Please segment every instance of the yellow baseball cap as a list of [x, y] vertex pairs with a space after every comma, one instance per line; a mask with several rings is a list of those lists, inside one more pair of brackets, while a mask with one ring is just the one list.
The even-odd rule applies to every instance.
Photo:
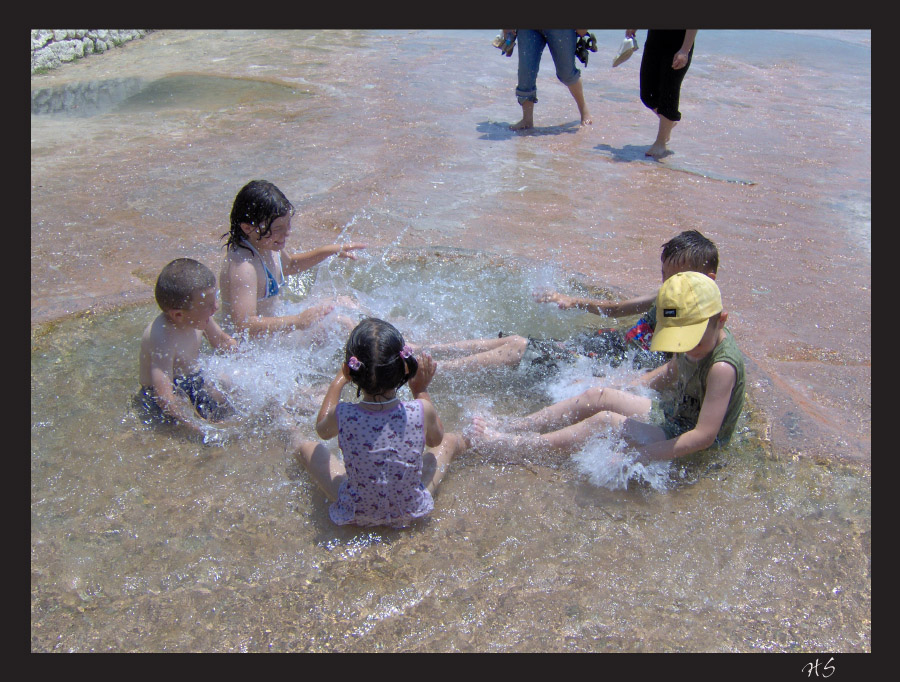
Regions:
[[673, 275], [664, 282], [659, 291], [656, 302], [657, 308], [657, 324], [651, 340], [651, 350], [678, 353], [690, 351], [697, 346], [706, 330], [709, 319], [723, 310], [720, 291], [714, 280], [704, 274], [688, 271]]

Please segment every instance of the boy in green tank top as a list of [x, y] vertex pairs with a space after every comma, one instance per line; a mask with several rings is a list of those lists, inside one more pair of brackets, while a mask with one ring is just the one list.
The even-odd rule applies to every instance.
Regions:
[[663, 416], [653, 424], [654, 400], [614, 388], [596, 387], [510, 423], [508, 432], [500, 432], [480, 416], [473, 419], [473, 445], [482, 449], [517, 450], [523, 455], [530, 450], [569, 455], [605, 429], [615, 428], [638, 453], [641, 461], [668, 460], [702, 450], [716, 443], [727, 444], [732, 436], [744, 402], [745, 378], [743, 357], [726, 325], [728, 314], [723, 308], [720, 291], [712, 279], [697, 272], [681, 272], [667, 279], [660, 289], [656, 300], [657, 324], [650, 350], [674, 353], [674, 357], [664, 365], [641, 376], [637, 383], [660, 392], [657, 412]]

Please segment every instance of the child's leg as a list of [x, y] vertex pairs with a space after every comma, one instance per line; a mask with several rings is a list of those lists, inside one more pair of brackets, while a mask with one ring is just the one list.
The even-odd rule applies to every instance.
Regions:
[[332, 502], [337, 500], [341, 483], [346, 479], [346, 471], [342, 462], [321, 442], [303, 441], [296, 447], [295, 456], [305, 467], [314, 481]]
[[521, 340], [527, 343], [527, 339], [523, 337], [515, 335], [472, 339], [461, 340], [435, 344], [422, 344], [419, 346], [414, 346], [433, 354], [444, 353], [450, 353], [469, 354], [482, 352], [494, 349], [510, 343], [517, 343]]
[[509, 366], [513, 367], [517, 366], [525, 352], [528, 342], [526, 338], [516, 335], [492, 339], [477, 339], [443, 345], [450, 350], [468, 350], [474, 354], [463, 357], [440, 361], [440, 367], [446, 370], [458, 371], [464, 369]]
[[445, 433], [442, 443], [436, 448], [426, 451], [423, 458], [422, 482], [429, 491], [434, 494], [448, 467], [451, 460], [469, 448], [470, 444], [463, 435], [452, 433]]
[[601, 411], [581, 421], [557, 430], [542, 434], [532, 432], [526, 433], [504, 433], [490, 427], [484, 419], [479, 417], [473, 418], [473, 440], [477, 446], [488, 452], [502, 453], [516, 461], [526, 457], [539, 458], [543, 455], [556, 455], [571, 454], [601, 432], [605, 430], [621, 431], [629, 445], [636, 446], [666, 439], [665, 433], [658, 426], [643, 423], [617, 413], [608, 411]]
[[561, 453], [570, 453], [581, 447], [589, 440], [604, 430], [620, 431], [628, 418], [615, 412], [609, 411], [601, 411], [583, 420], [558, 430], [542, 434], [539, 437], [546, 448]]
[[527, 416], [510, 422], [510, 429], [522, 431], [544, 432], [553, 429], [559, 429], [587, 419], [600, 412], [611, 412], [626, 417], [645, 417], [649, 414], [652, 403], [650, 399], [615, 389], [609, 388], [594, 387], [574, 397], [549, 406]]

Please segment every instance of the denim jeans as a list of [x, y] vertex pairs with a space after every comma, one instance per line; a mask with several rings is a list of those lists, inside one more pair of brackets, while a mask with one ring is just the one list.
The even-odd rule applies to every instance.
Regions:
[[527, 29], [517, 29], [518, 58], [518, 83], [516, 94], [519, 104], [529, 100], [537, 104], [536, 89], [536, 80], [544, 47], [548, 45], [556, 70], [557, 78], [567, 86], [574, 84], [580, 77], [580, 72], [575, 66], [575, 45], [577, 37], [574, 29], [535, 30]]

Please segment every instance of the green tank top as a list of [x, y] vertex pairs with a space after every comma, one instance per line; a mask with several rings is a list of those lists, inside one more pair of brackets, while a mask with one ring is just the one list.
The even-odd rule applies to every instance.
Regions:
[[707, 378], [710, 369], [715, 363], [726, 362], [735, 368], [736, 378], [729, 404], [716, 439], [717, 444], [724, 445], [729, 442], [734, 432], [744, 402], [745, 388], [745, 374], [743, 356], [730, 331], [725, 327], [725, 339], [715, 347], [709, 355], [698, 362], [693, 362], [683, 353], [677, 354], [678, 379], [674, 391], [674, 397], [668, 401], [664, 408], [664, 412], [667, 418], [675, 422], [678, 432], [682, 433], [692, 429], [696, 426], [706, 390]]

